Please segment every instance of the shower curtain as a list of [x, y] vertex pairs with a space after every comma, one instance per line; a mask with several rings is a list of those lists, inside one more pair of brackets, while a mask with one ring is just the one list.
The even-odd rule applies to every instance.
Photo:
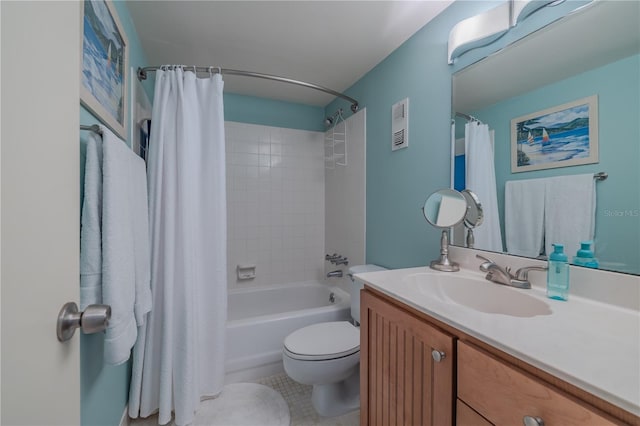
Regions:
[[484, 219], [482, 224], [474, 229], [475, 247], [481, 249], [502, 252], [503, 248], [498, 209], [494, 159], [494, 152], [491, 145], [488, 125], [473, 121], [465, 124], [466, 188], [477, 194], [483, 209]]
[[153, 308], [144, 327], [140, 327], [138, 340], [134, 348], [132, 379], [130, 388], [129, 413], [131, 417], [146, 417], [159, 410], [159, 424], [169, 423], [173, 409], [177, 426], [193, 423], [194, 413], [203, 397], [219, 395], [224, 380], [225, 326], [227, 309], [225, 148], [223, 106], [223, 81], [219, 74], [199, 80], [193, 72], [179, 68], [158, 70], [156, 76], [151, 135], [148, 153], [149, 209], [151, 233], [151, 280]]

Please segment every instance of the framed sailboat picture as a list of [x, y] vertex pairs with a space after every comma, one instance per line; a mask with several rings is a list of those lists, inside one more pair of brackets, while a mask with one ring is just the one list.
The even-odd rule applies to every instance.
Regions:
[[598, 101], [597, 94], [589, 97], [515, 118], [511, 120], [511, 173], [580, 165], [598, 163]]
[[128, 40], [119, 19], [112, 2], [103, 0], [84, 0], [81, 17], [83, 33], [81, 49], [80, 102], [86, 107], [101, 121], [122, 138], [126, 140], [127, 98]]

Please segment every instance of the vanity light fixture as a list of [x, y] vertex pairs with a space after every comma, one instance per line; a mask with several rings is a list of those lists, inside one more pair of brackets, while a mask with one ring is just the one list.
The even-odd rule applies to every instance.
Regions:
[[509, 0], [496, 7], [487, 11], [462, 21], [455, 25], [450, 32], [448, 44], [448, 64], [453, 64], [456, 58], [470, 50], [490, 44], [504, 35], [510, 29], [540, 9], [547, 6], [555, 6], [564, 2], [566, 0]]
[[511, 17], [511, 2], [505, 2], [499, 6], [460, 22], [453, 27], [449, 35], [448, 48], [448, 63], [452, 65], [455, 59], [470, 50], [487, 45], [496, 40], [508, 31], [510, 27]]
[[529, 16], [545, 6], [554, 6], [566, 1], [564, 0], [512, 0], [511, 27], [515, 26]]

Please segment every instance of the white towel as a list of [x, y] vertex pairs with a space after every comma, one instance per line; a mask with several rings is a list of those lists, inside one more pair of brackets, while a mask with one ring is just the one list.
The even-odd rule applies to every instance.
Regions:
[[80, 258], [80, 310], [84, 310], [89, 304], [102, 304], [102, 264], [101, 241], [102, 205], [102, 139], [94, 133], [90, 133], [88, 138], [85, 163], [84, 190], [84, 196], [81, 215]]
[[149, 226], [148, 203], [147, 181], [146, 166], [144, 160], [137, 155], [131, 155], [133, 179], [132, 184], [133, 201], [134, 237], [134, 246], [136, 290], [136, 296], [134, 310], [137, 326], [140, 327], [145, 324], [146, 316], [151, 310], [152, 304], [152, 300], [150, 284], [150, 271], [151, 267], [150, 258], [150, 241]]
[[127, 361], [137, 336], [137, 316], [142, 324], [150, 306], [149, 277], [149, 251], [147, 212], [146, 184], [144, 162], [121, 140], [105, 127], [101, 126], [103, 134], [103, 200], [102, 223], [102, 303], [110, 305], [112, 309], [112, 316], [106, 332], [104, 351], [105, 363], [117, 365]]
[[505, 234], [507, 251], [511, 254], [537, 258], [543, 250], [544, 240], [545, 179], [529, 179], [527, 180], [507, 181], [505, 185]]
[[552, 244], [559, 243], [564, 244], [564, 251], [570, 259], [580, 247], [580, 241], [594, 240], [595, 224], [596, 194], [595, 182], [592, 174], [586, 174], [554, 177], [547, 179], [545, 193], [545, 243], [547, 255], [553, 251]]

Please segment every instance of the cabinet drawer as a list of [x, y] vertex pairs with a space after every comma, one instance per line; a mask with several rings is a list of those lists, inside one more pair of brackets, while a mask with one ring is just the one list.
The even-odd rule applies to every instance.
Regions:
[[603, 417], [587, 405], [534, 378], [527, 373], [506, 364], [474, 347], [458, 341], [458, 397], [488, 420], [497, 426], [522, 424], [524, 416], [540, 417], [546, 426], [592, 425], [602, 426], [616, 424]]
[[457, 399], [456, 404], [456, 426], [493, 426], [493, 425], [473, 410], [463, 402], [459, 399]]

